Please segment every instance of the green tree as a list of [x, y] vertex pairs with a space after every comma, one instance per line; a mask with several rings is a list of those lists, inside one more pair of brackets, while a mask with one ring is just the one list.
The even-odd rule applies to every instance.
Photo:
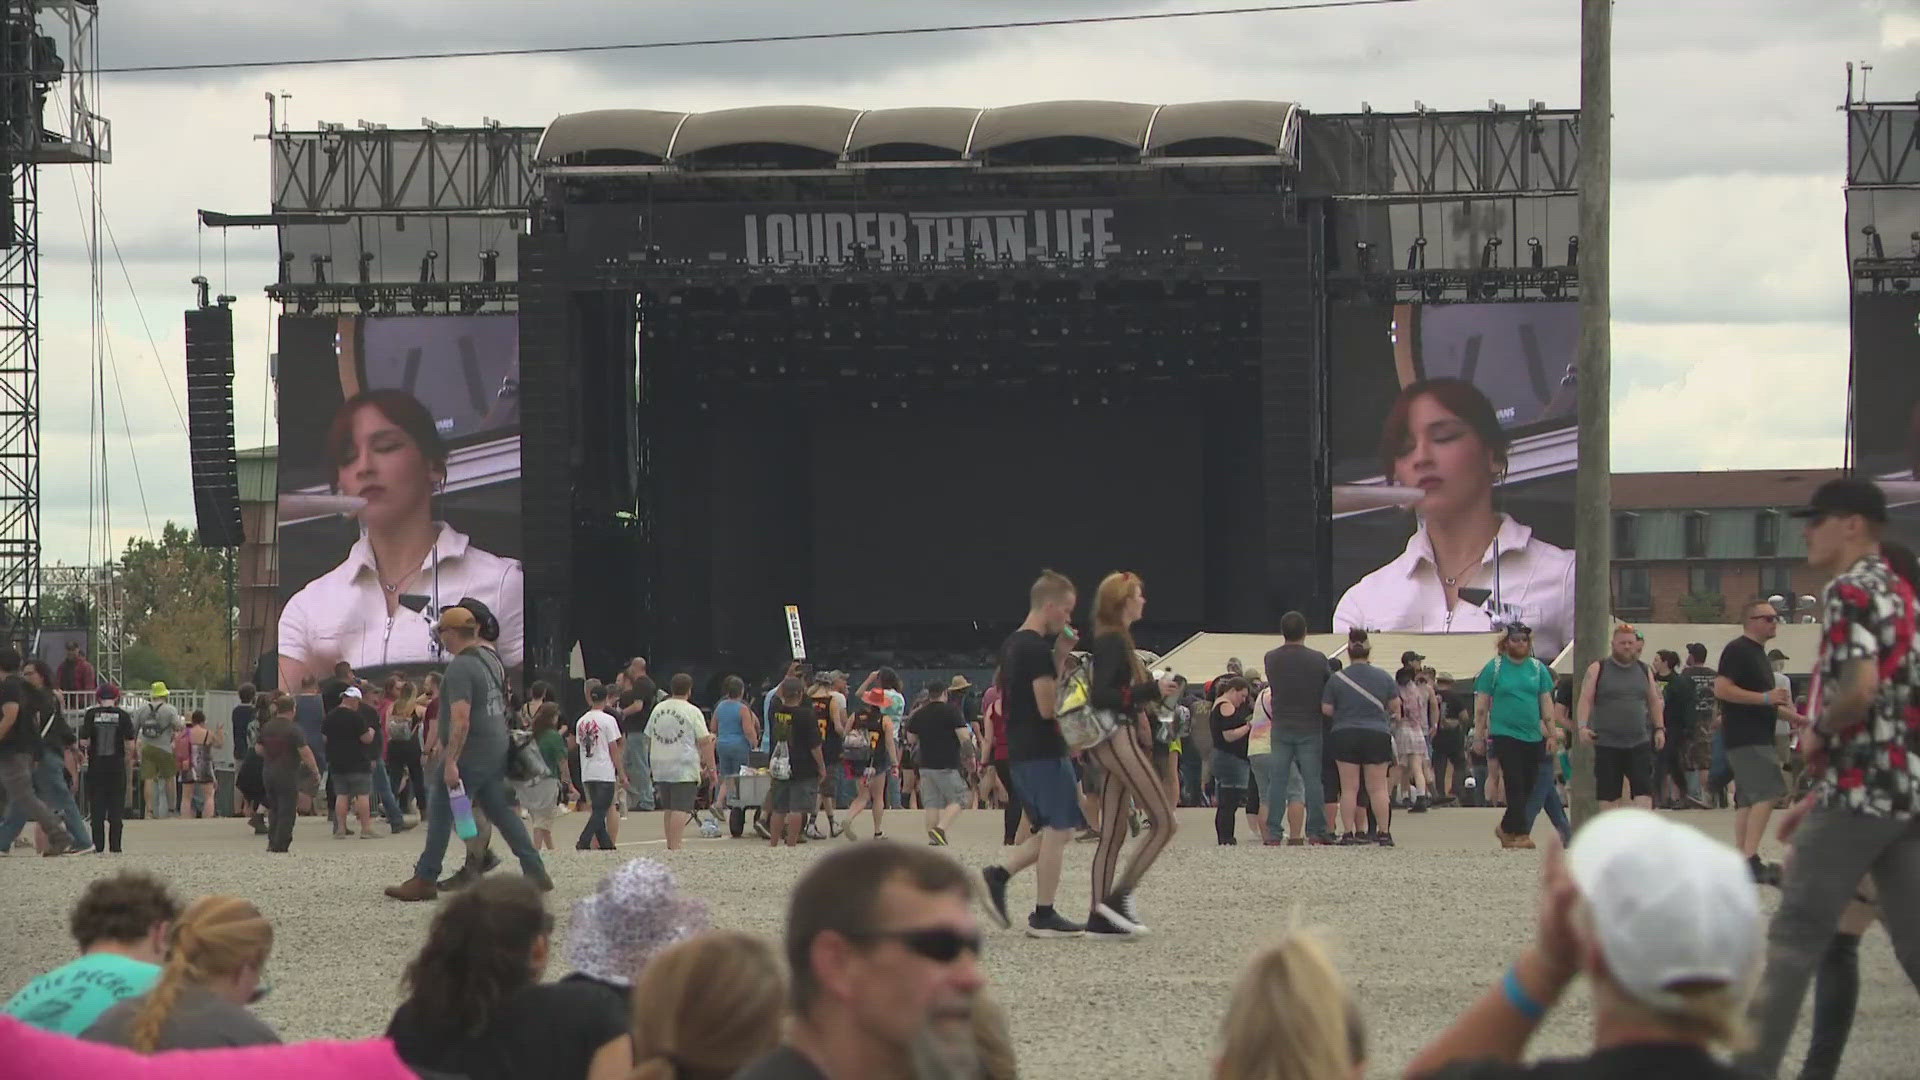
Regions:
[[1688, 623], [1702, 624], [1721, 623], [1726, 620], [1726, 605], [1724, 597], [1719, 594], [1700, 594], [1690, 593], [1680, 599], [1680, 605], [1683, 616]]
[[189, 687], [229, 687], [230, 617], [225, 580], [227, 551], [198, 547], [190, 530], [167, 522], [158, 541], [136, 538], [129, 540], [118, 569], [124, 605], [127, 678], [148, 674]]

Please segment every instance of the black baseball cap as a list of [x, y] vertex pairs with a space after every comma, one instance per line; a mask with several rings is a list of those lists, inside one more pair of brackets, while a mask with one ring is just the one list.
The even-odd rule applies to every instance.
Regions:
[[1425, 657], [1416, 651], [1408, 650], [1401, 655], [1401, 663], [1404, 664], [1414, 662], [1424, 661]]
[[1521, 622], [1516, 622], [1508, 625], [1504, 631], [1507, 638], [1531, 637], [1533, 633], [1532, 628]]
[[1789, 656], [1779, 649], [1776, 648], [1769, 651], [1767, 658], [1771, 661], [1782, 661], [1790, 659]]
[[1876, 483], [1855, 477], [1840, 477], [1825, 482], [1815, 492], [1807, 507], [1790, 513], [1793, 518], [1808, 519], [1839, 515], [1855, 515], [1880, 524], [1886, 523], [1888, 519], [1885, 495]]

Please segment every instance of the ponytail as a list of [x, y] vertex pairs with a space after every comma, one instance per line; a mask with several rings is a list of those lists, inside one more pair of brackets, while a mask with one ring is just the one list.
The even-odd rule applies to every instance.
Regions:
[[211, 896], [192, 903], [171, 928], [166, 964], [153, 988], [141, 1000], [129, 1031], [129, 1047], [139, 1053], [154, 1053], [184, 989], [234, 975], [246, 966], [263, 967], [272, 946], [273, 929], [253, 904], [235, 897]]
[[157, 981], [141, 1002], [130, 1029], [128, 1047], [138, 1053], [149, 1054], [157, 1050], [162, 1032], [176, 1005], [180, 994], [189, 982], [201, 982], [201, 975], [177, 946], [169, 955]]

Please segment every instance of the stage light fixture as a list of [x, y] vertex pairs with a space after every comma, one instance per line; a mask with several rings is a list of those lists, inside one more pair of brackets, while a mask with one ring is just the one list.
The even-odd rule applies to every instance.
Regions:
[[460, 308], [463, 314], [476, 314], [484, 307], [485, 300], [476, 290], [463, 290], [460, 299]]
[[419, 265], [419, 275], [418, 280], [423, 283], [433, 282], [433, 268], [438, 256], [438, 251], [430, 249], [423, 256]]
[[1538, 237], [1529, 237], [1527, 243], [1530, 254], [1530, 264], [1533, 269], [1544, 269], [1544, 252], [1542, 244]]
[[1406, 270], [1410, 272], [1425, 268], [1425, 253], [1427, 241], [1423, 235], [1415, 239], [1410, 245], [1407, 253]]
[[1873, 224], [1864, 225], [1861, 230], [1866, 239], [1869, 257], [1876, 259], [1885, 259], [1883, 242], [1877, 229]]
[[1910, 287], [1910, 280], [1902, 278], [1897, 278], [1892, 281], [1893, 290], [1897, 292], [1906, 292]]
[[1568, 238], [1566, 265], [1570, 268], [1577, 268], [1579, 249], [1579, 237], [1571, 234]]
[[1372, 247], [1369, 242], [1362, 240], [1355, 243], [1356, 254], [1360, 273], [1365, 275], [1372, 273]]
[[312, 314], [317, 311], [319, 304], [318, 299], [314, 296], [310, 294], [302, 294], [298, 301], [299, 310], [303, 313], [308, 314]]
[[370, 268], [376, 257], [373, 252], [362, 252], [358, 260], [358, 280], [360, 284], [365, 285], [370, 283]]
[[487, 249], [480, 253], [482, 272], [482, 282], [487, 283], [497, 282], [499, 251], [494, 249]]
[[291, 268], [297, 256], [293, 251], [281, 254], [278, 280], [279, 284], [286, 285], [291, 284]]
[[312, 268], [314, 285], [325, 285], [327, 281], [325, 266], [331, 262], [331, 256], [322, 254], [315, 254], [310, 257]]
[[359, 310], [363, 313], [371, 313], [375, 308], [376, 300], [372, 292], [367, 289], [356, 290], [356, 297]]
[[1502, 239], [1498, 236], [1493, 236], [1488, 239], [1483, 246], [1480, 264], [1481, 270], [1491, 270], [1497, 265], [1498, 250], [1502, 244]]

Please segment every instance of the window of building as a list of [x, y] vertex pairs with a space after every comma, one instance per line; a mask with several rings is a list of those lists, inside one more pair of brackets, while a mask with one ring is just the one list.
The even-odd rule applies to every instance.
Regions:
[[1638, 515], [1630, 512], [1625, 512], [1614, 515], [1613, 554], [1615, 558], [1637, 558], [1637, 533]]
[[1645, 567], [1625, 566], [1615, 568], [1613, 572], [1613, 588], [1616, 610], [1623, 612], [1651, 611], [1652, 605], [1650, 571]]
[[1683, 528], [1684, 558], [1704, 558], [1707, 554], [1710, 518], [1704, 513], [1694, 512], [1685, 515]]
[[1754, 525], [1754, 536], [1755, 554], [1760, 557], [1771, 557], [1778, 554], [1780, 530], [1780, 514], [1773, 510], [1764, 510], [1756, 513]]
[[1786, 598], [1791, 604], [1795, 598], [1792, 565], [1783, 563], [1763, 566], [1760, 571], [1759, 584], [1759, 592], [1762, 597], [1778, 595]]
[[1697, 566], [1689, 568], [1689, 593], [1696, 596], [1723, 596], [1720, 566]]

